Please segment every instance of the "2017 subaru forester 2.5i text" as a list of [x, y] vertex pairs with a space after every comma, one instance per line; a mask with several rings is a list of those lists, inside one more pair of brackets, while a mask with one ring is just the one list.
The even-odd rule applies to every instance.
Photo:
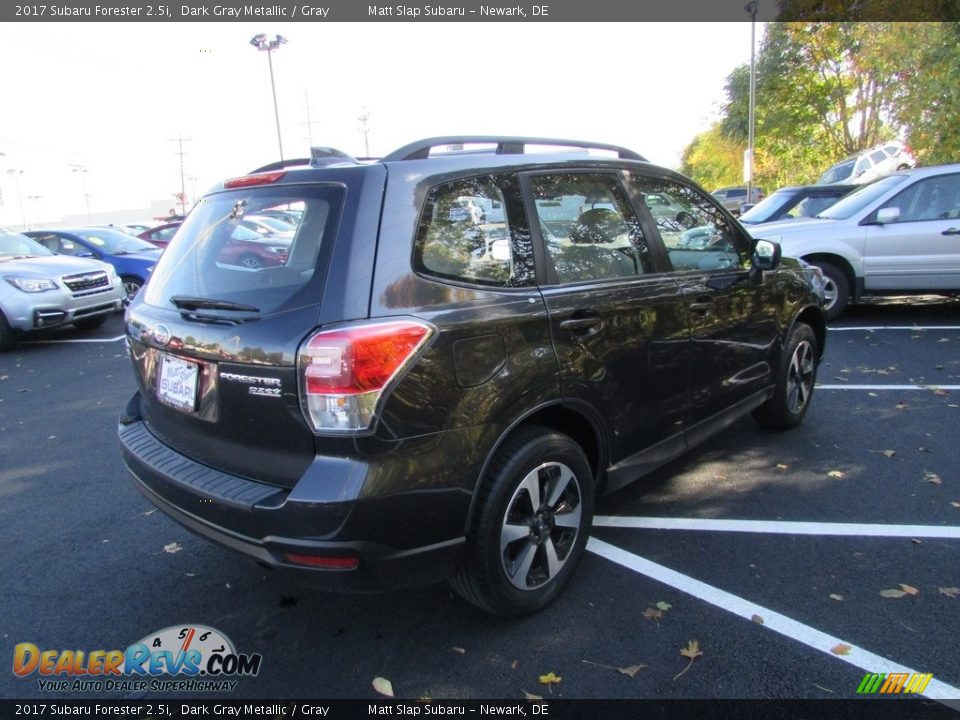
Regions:
[[[786, 428], [799, 423], [809, 406], [826, 333], [814, 268], [780, 255], [777, 244], [752, 240], [726, 210], [685, 177], [650, 164], [629, 150], [608, 145], [534, 138], [446, 137], [414, 142], [377, 161], [359, 162], [331, 149], [316, 149], [311, 159], [282, 162], [225, 182], [200, 201], [158, 263], [150, 282], [128, 309], [126, 326], [138, 390], [119, 419], [124, 458], [141, 492], [190, 530], [272, 567], [290, 569], [333, 590], [367, 590], [448, 579], [464, 598], [487, 611], [508, 616], [533, 612], [557, 597], [584, 551], [597, 492], [616, 490], [692, 447], [747, 412], [767, 427]], [[247, 214], [277, 211], [296, 219], [284, 264], [252, 269], [228, 261], [231, 233]], [[666, 194], [690, 215], [683, 224], [647, 208], [645, 197]], [[481, 215], [457, 212], [466, 197], [487, 210]]]

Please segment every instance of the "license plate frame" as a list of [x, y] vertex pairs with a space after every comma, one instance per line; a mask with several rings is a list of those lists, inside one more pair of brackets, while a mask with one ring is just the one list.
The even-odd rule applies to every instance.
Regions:
[[172, 355], [164, 353], [160, 355], [160, 361], [157, 375], [156, 394], [159, 401], [173, 408], [183, 412], [192, 413], [196, 411], [200, 373], [200, 364]]

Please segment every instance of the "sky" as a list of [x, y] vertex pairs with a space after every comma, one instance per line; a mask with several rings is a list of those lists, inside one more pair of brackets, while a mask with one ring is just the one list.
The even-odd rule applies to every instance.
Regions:
[[155, 200], [173, 199], [181, 186], [181, 137], [184, 185], [190, 201], [215, 183], [280, 159], [267, 55], [249, 44], [255, 33], [281, 34], [289, 41], [272, 54], [284, 157], [305, 157], [311, 144], [333, 147], [358, 156], [366, 153], [360, 115], [366, 114], [370, 155], [379, 156], [414, 140], [437, 135], [486, 134], [572, 138], [624, 145], [665, 166], [678, 168], [683, 147], [717, 119], [728, 73], [750, 60], [750, 23], [270, 23], [253, 23], [5, 23], [0, 26], [3, 108], [0, 112], [0, 226], [17, 227], [59, 223], [66, 216], [115, 210], [147, 207]]

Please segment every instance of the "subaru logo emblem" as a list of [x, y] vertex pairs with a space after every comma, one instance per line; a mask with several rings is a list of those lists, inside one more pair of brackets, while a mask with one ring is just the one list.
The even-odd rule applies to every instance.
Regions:
[[164, 325], [159, 323], [152, 331], [152, 339], [160, 346], [166, 346], [170, 341], [172, 337], [172, 332]]

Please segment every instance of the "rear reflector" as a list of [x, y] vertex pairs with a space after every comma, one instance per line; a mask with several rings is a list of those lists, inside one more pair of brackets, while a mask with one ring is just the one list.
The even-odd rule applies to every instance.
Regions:
[[299, 565], [328, 569], [353, 570], [359, 566], [359, 558], [351, 557], [314, 556], [310, 555], [286, 553], [284, 557], [288, 562]]
[[275, 172], [260, 173], [234, 178], [228, 180], [224, 182], [225, 189], [231, 189], [247, 187], [268, 184], [275, 182], [282, 178], [286, 173], [286, 171], [273, 171]]
[[371, 425], [377, 405], [385, 389], [416, 356], [434, 330], [420, 321], [403, 320], [370, 324], [356, 325], [316, 333], [308, 338], [301, 348], [298, 359], [301, 384], [301, 399], [307, 419], [315, 431], [340, 431], [347, 432], [368, 429]]

